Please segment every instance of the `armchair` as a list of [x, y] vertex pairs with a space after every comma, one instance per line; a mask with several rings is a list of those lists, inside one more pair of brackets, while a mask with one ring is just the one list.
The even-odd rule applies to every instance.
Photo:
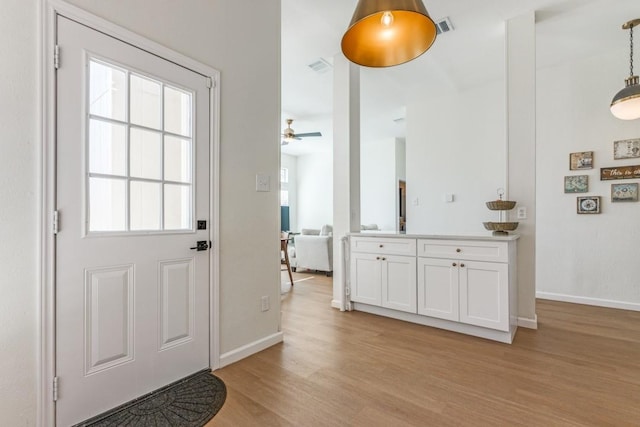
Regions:
[[326, 226], [321, 230], [303, 230], [302, 234], [294, 236], [295, 257], [291, 260], [291, 264], [296, 270], [300, 268], [323, 271], [329, 276], [333, 270], [332, 265], [332, 256], [333, 244], [330, 226]]

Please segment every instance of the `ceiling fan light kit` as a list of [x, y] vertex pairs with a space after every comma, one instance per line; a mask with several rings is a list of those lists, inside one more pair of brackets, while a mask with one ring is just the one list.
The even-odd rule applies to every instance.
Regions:
[[387, 67], [402, 64], [417, 58], [429, 49], [434, 42], [437, 34], [436, 26], [421, 0], [359, 0], [349, 27], [343, 37], [341, 44], [343, 53], [350, 61], [359, 65], [370, 67]]
[[293, 119], [286, 119], [287, 127], [283, 130], [282, 135], [283, 138], [280, 145], [286, 145], [296, 140], [300, 140], [305, 137], [320, 137], [322, 136], [321, 132], [317, 132], [303, 133], [296, 134], [294, 130], [290, 127], [293, 122]]
[[630, 76], [625, 79], [625, 87], [616, 94], [613, 99], [610, 106], [612, 114], [616, 117], [623, 120], [631, 120], [640, 118], [640, 80], [638, 76], [634, 75], [633, 70], [633, 27], [640, 25], [640, 19], [634, 19], [623, 24], [622, 29], [630, 31]]

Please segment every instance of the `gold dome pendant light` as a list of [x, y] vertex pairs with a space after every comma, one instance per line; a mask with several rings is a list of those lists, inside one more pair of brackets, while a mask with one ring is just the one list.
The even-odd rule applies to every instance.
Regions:
[[611, 111], [614, 116], [623, 120], [631, 120], [640, 118], [640, 81], [639, 77], [633, 74], [633, 27], [640, 25], [640, 19], [635, 19], [622, 25], [623, 30], [629, 29], [630, 33], [630, 76], [625, 81], [626, 86], [615, 95], [611, 103]]
[[387, 67], [401, 64], [413, 60], [429, 49], [435, 40], [436, 36], [436, 27], [421, 0], [359, 0], [349, 27], [342, 39], [341, 45], [343, 53], [350, 61], [363, 66], [374, 67]]

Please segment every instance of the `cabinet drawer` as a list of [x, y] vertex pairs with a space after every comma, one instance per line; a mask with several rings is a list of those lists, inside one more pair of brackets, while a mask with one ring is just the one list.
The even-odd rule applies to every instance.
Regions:
[[450, 240], [428, 239], [419, 239], [417, 243], [417, 255], [423, 257], [442, 258], [472, 260], [494, 262], [508, 262], [508, 242], [486, 241], [474, 241], [462, 240], [456, 241]]
[[407, 255], [416, 256], [416, 239], [404, 238], [354, 237], [350, 237], [350, 247], [352, 252], [356, 252], [375, 253], [393, 255]]

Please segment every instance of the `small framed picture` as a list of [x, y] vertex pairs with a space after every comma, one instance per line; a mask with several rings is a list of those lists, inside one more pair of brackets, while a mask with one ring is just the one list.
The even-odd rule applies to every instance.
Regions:
[[630, 139], [626, 140], [614, 141], [614, 159], [619, 159], [640, 158], [640, 138], [636, 139]]
[[574, 176], [564, 176], [564, 193], [583, 193], [588, 192], [588, 175], [578, 175]]
[[574, 170], [593, 169], [593, 151], [589, 151], [587, 152], [582, 152], [570, 153], [570, 170]]
[[584, 197], [577, 197], [577, 214], [600, 214], [600, 196], [586, 196]]
[[638, 201], [638, 183], [626, 183], [622, 184], [611, 184], [611, 202], [633, 202]]

